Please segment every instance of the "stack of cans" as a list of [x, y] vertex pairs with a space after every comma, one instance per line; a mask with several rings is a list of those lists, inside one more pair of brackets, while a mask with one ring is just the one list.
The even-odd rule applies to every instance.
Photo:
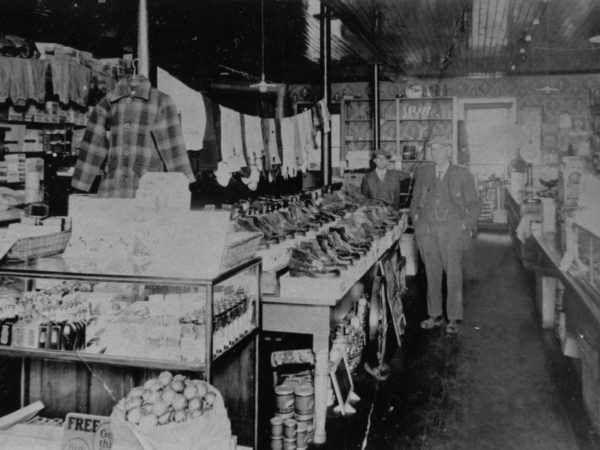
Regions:
[[271, 450], [302, 450], [307, 448], [309, 443], [313, 441], [314, 431], [313, 419], [314, 411], [314, 389], [312, 385], [307, 383], [297, 384], [298, 385], [288, 384], [279, 385], [275, 388], [277, 412], [271, 420]]

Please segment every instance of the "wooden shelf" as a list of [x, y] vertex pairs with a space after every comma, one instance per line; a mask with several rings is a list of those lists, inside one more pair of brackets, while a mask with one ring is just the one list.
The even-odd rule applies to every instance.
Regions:
[[400, 101], [437, 101], [444, 100], [451, 101], [455, 98], [454, 97], [448, 96], [444, 97], [418, 97], [414, 98], [404, 97], [399, 98]]
[[[373, 139], [345, 139], [346, 142], [372, 142], [375, 140]], [[396, 142], [396, 139], [380, 139], [380, 142]]]
[[85, 128], [87, 124], [77, 124], [70, 122], [45, 122], [30, 120], [17, 120], [5, 118], [0, 118], [0, 122], [4, 123], [8, 123], [22, 125], [30, 125], [38, 127], [42, 127], [46, 126], [53, 127], [61, 127], [59, 126], [68, 127], [76, 127]]
[[[388, 137], [393, 134], [391, 139], [380, 138], [381, 146], [400, 156], [403, 151], [403, 146], [412, 145], [419, 148], [432, 139], [442, 139], [452, 146], [453, 161], [456, 162], [458, 151], [458, 101], [456, 97], [444, 96], [445, 97], [393, 98], [380, 100], [382, 121], [377, 124], [370, 124], [370, 126], [362, 126], [363, 130], [356, 130], [360, 125], [352, 125], [353, 122], [372, 122], [373, 118], [366, 119], [362, 118], [373, 112], [363, 102], [371, 102], [371, 99], [356, 99], [344, 98], [342, 102], [340, 128], [342, 139], [340, 147], [340, 159], [345, 159], [346, 153], [360, 145], [351, 143], [363, 142], [372, 143], [376, 140], [371, 137], [367, 139], [354, 139], [359, 136], [373, 134], [374, 125], [380, 125], [380, 133]], [[422, 160], [404, 160], [407, 165], [414, 165]], [[430, 114], [425, 114], [427, 109]]]
[[153, 359], [124, 356], [111, 356], [99, 354], [93, 354], [77, 351], [68, 351], [45, 349], [30, 349], [0, 346], [0, 356], [46, 359], [60, 361], [75, 361], [87, 363], [97, 363], [116, 366], [135, 367], [157, 369], [163, 369], [202, 372], [205, 372], [205, 365], [198, 363], [193, 363], [178, 361], [157, 360]]
[[[348, 123], [355, 122], [366, 122], [370, 123], [374, 120], [372, 119], [346, 119], [344, 120]], [[384, 118], [381, 119], [381, 121], [388, 122], [396, 122], [396, 119]]]
[[428, 122], [451, 121], [450, 122], [454, 120], [451, 118], [430, 118], [432, 119], [426, 118], [416, 118], [412, 119], [408, 118], [399, 118], [398, 120], [401, 122], [423, 121]]

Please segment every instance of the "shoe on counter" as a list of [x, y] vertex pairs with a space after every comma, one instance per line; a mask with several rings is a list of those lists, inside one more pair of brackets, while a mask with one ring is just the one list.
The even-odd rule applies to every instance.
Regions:
[[442, 316], [439, 316], [435, 318], [429, 317], [428, 319], [421, 321], [420, 326], [423, 329], [432, 329], [440, 327], [443, 325], [444, 321]]
[[337, 267], [341, 269], [347, 268], [351, 263], [347, 261], [342, 260], [326, 253], [321, 248], [317, 242], [313, 240], [309, 240], [300, 243], [298, 247], [308, 253], [326, 265]]
[[341, 226], [342, 227], [330, 227], [328, 231], [337, 233], [342, 240], [347, 243], [353, 247], [357, 248], [361, 248], [367, 251], [370, 250], [371, 246], [369, 242], [365, 240], [361, 241], [362, 240], [352, 238], [347, 232], [345, 227]]
[[327, 278], [335, 278], [340, 276], [340, 270], [336, 268], [329, 268], [317, 261], [313, 261], [309, 262], [291, 257], [288, 264], [290, 276], [295, 277]]
[[340, 260], [349, 262], [351, 265], [355, 259], [351, 255], [337, 248], [330, 243], [327, 235], [317, 235], [317, 241], [322, 250], [330, 257], [335, 260]]

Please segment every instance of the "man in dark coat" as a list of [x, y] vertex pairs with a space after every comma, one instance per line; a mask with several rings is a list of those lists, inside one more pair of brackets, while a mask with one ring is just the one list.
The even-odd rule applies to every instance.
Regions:
[[475, 186], [473, 175], [465, 168], [451, 163], [451, 145], [436, 142], [430, 145], [432, 164], [425, 164], [416, 171], [414, 190], [410, 208], [415, 232], [415, 238], [425, 266], [427, 279], [427, 299], [429, 318], [421, 322], [421, 328], [428, 329], [443, 325], [442, 294], [442, 277], [445, 270], [447, 279], [447, 297], [446, 310], [448, 318], [446, 333], [456, 334], [458, 330], [457, 324], [463, 317], [463, 284], [462, 261], [464, 250], [469, 245], [476, 230], [477, 222], [481, 209], [481, 204]]
[[362, 181], [361, 188], [361, 192], [368, 198], [383, 200], [389, 204], [395, 209], [399, 209], [400, 205], [400, 196], [402, 173], [396, 170], [388, 168], [389, 163], [391, 156], [389, 152], [384, 150], [375, 150], [373, 158], [375, 165], [375, 169], [367, 173]]

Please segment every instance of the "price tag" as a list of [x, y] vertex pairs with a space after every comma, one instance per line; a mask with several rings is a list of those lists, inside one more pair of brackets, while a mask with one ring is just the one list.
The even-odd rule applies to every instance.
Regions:
[[79, 449], [100, 450], [112, 448], [112, 433], [110, 423], [110, 417], [76, 413], [67, 413], [63, 427], [63, 436], [60, 449], [65, 450], [74, 450]]

